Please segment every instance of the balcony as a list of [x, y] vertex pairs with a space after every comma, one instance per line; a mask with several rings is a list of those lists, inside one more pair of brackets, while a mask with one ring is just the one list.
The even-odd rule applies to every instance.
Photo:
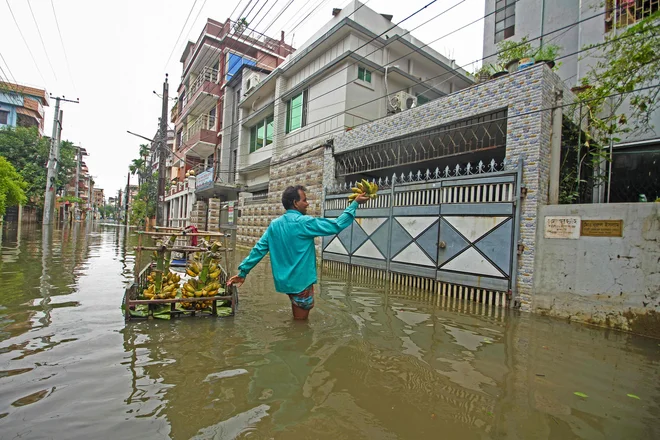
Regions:
[[192, 155], [201, 158], [205, 158], [214, 153], [217, 140], [217, 132], [215, 128], [216, 122], [216, 118], [204, 113], [183, 132], [182, 139], [182, 144], [179, 150], [180, 156], [187, 155]]
[[177, 108], [179, 120], [189, 115], [197, 115], [215, 105], [221, 94], [221, 86], [217, 83], [219, 76], [218, 70], [205, 66], [187, 89], [185, 94], [180, 103], [177, 103]]

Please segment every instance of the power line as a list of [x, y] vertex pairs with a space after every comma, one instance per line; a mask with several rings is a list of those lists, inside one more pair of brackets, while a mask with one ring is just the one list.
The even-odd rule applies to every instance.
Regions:
[[51, 0], [51, 4], [53, 13], [61, 44], [64, 54], [67, 67], [68, 74], [75, 92], [78, 93], [70, 68], [70, 64], [64, 43], [63, 44], [63, 39], [58, 20], [53, 0]]
[[[368, 101], [326, 117], [314, 123], [315, 124], [304, 126], [308, 129], [324, 123], [333, 118], [349, 111], [379, 100], [384, 97], [378, 97], [372, 100]], [[557, 58], [557, 60], [578, 54], [585, 51], [589, 51], [597, 47], [599, 47], [627, 37], [621, 37], [607, 41], [599, 45], [580, 50]], [[453, 73], [452, 78], [458, 72], [457, 68], [445, 73], [440, 74], [425, 81], [418, 82], [419, 84], [423, 84], [443, 76]], [[559, 28], [559, 29], [540, 35], [528, 41], [533, 41], [563, 30], [565, 28]], [[325, 133], [305, 140], [307, 142], [324, 137], [327, 137], [329, 133]], [[505, 50], [483, 57], [481, 60], [497, 55], [505, 51]], [[568, 26], [574, 26], [580, 22], [594, 17], [590, 17], [579, 21]], [[284, 152], [296, 147], [295, 145], [282, 150]], [[263, 147], [258, 151], [265, 151], [266, 148], [271, 149], [274, 147]], [[394, 93], [405, 90], [408, 88], [403, 88], [392, 93]], [[473, 62], [466, 64], [466, 66], [474, 63], [480, 60], [476, 60]], [[385, 116], [374, 120], [375, 121], [389, 116], [389, 115]], [[358, 124], [357, 126], [369, 123], [373, 121], [369, 121], [362, 124]], [[241, 155], [246, 158], [250, 153], [247, 155]]]
[[56, 81], [58, 80], [54, 69], [51, 62], [50, 58], [48, 54], [48, 50], [46, 49], [40, 29], [35, 17], [32, 9], [31, 6], [30, 0], [27, 0], [27, 3], [40, 39], [41, 43], [49, 65], [54, 76]]
[[5, 0], [17, 28], [30, 55], [32, 60], [35, 65], [36, 69], [44, 83], [45, 84], [46, 84], [46, 80], [41, 72], [33, 54], [24, 36], [18, 23], [11, 7], [8, 0]]
[[163, 69], [165, 70], [174, 52], [186, 26], [194, 8], [198, 1], [199, 0], [194, 0], [193, 4], [190, 9], [187, 16], [185, 21], [177, 38], [175, 42], [168, 58]]

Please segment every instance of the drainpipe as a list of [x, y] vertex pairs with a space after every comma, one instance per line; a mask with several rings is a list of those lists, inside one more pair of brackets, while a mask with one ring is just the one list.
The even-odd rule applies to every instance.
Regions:
[[555, 97], [555, 105], [551, 113], [552, 126], [551, 135], [551, 150], [549, 180], [549, 191], [548, 204], [554, 205], [558, 204], [559, 194], [560, 172], [561, 143], [562, 131], [562, 116], [563, 118], [562, 104], [563, 92], [553, 88], [553, 92]]

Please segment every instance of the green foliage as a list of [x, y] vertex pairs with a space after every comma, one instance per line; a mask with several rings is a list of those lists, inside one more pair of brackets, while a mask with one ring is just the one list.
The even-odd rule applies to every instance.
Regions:
[[[499, 70], [503, 70], [510, 61], [518, 60], [524, 58], [533, 58], [542, 61], [554, 61], [560, 53], [561, 47], [554, 44], [542, 44], [539, 48], [534, 48], [525, 35], [519, 42], [508, 40], [502, 40], [497, 44], [498, 50], [498, 64]], [[552, 69], [556, 70], [560, 64], [558, 64]]]
[[146, 218], [153, 218], [156, 214], [157, 186], [158, 178], [158, 174], [157, 172], [147, 178], [138, 191], [131, 204], [131, 223], [137, 225], [143, 225]]
[[77, 197], [68, 195], [67, 196], [59, 197], [58, 200], [60, 202], [78, 203], [82, 203], [83, 202], [82, 198]]
[[511, 61], [531, 56], [533, 52], [532, 46], [527, 37], [523, 37], [519, 42], [508, 40], [502, 40], [497, 44], [498, 50], [498, 64], [503, 68]]
[[618, 136], [627, 133], [642, 133], [652, 130], [651, 116], [658, 108], [658, 95], [660, 89], [657, 85], [658, 71], [660, 71], [660, 28], [656, 23], [660, 16], [660, 11], [627, 28], [617, 35], [613, 33], [606, 35], [604, 44], [586, 46], [587, 56], [593, 56], [598, 60], [582, 80], [582, 86], [589, 86], [580, 94], [580, 98], [588, 102], [592, 127], [597, 138], [619, 141]]
[[19, 204], [24, 204], [27, 200], [24, 191], [27, 186], [20, 175], [12, 165], [4, 157], [0, 156], [0, 218], [2, 218], [6, 211], [7, 207], [15, 206]]
[[[48, 159], [50, 151], [50, 138], [44, 137], [39, 137], [36, 127], [5, 127], [0, 129], [0, 155], [5, 157], [15, 168], [26, 183], [25, 194], [27, 198], [27, 203], [38, 206], [43, 206], [43, 198], [46, 185]], [[60, 144], [60, 157], [57, 176], [55, 182], [56, 188], [62, 188], [75, 170], [75, 149], [72, 143], [63, 140]]]

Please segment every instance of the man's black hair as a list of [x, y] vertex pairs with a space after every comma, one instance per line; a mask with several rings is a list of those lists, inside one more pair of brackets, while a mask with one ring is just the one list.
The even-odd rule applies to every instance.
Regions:
[[295, 201], [300, 201], [300, 195], [299, 190], [306, 192], [305, 188], [301, 185], [294, 186], [290, 186], [285, 189], [282, 195], [282, 204], [286, 210], [293, 209]]

